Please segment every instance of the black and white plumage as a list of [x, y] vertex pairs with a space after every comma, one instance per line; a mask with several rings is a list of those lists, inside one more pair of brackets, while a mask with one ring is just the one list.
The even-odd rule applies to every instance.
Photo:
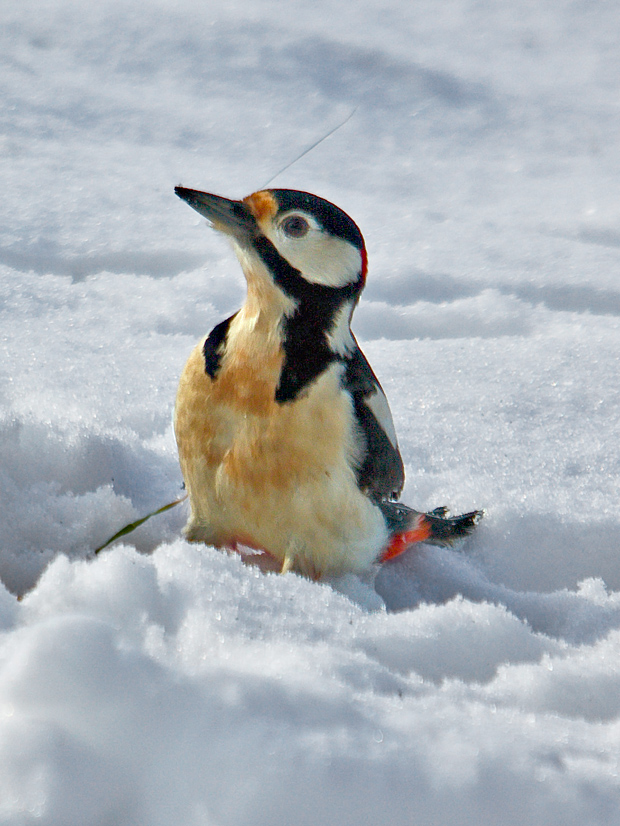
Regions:
[[356, 224], [339, 207], [308, 193], [290, 190], [262, 190], [240, 201], [178, 187], [175, 192], [231, 239], [247, 280], [247, 298], [239, 312], [217, 325], [193, 352], [182, 374], [175, 409], [175, 428], [181, 465], [192, 510], [185, 532], [188, 539], [230, 548], [249, 547], [268, 555], [274, 569], [298, 571], [311, 577], [364, 570], [376, 562], [395, 556], [415, 541], [449, 543], [471, 531], [480, 515], [478, 511], [448, 520], [442, 510], [424, 515], [396, 502], [404, 483], [404, 471], [388, 402], [378, 381], [351, 332], [350, 320], [365, 283], [367, 263], [364, 240]]

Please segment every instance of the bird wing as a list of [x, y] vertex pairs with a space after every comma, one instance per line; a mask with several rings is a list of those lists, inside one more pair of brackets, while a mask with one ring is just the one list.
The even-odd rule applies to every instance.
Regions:
[[365, 451], [357, 473], [359, 486], [373, 499], [394, 499], [398, 497], [404, 484], [404, 469], [389, 405], [379, 382], [357, 343], [351, 355], [345, 362], [345, 370], [342, 381], [344, 387], [352, 396], [357, 423], [365, 442]]
[[204, 343], [203, 348], [203, 355], [205, 368], [205, 372], [209, 375], [211, 379], [215, 379], [220, 366], [226, 338], [230, 324], [236, 313], [217, 325], [211, 330]]

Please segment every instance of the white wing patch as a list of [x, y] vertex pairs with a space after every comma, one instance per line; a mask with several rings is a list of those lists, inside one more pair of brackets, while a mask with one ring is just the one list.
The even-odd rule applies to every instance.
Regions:
[[371, 411], [379, 424], [385, 433], [394, 449], [398, 450], [397, 437], [391, 413], [388, 402], [381, 388], [378, 385], [373, 393], [365, 396], [364, 401], [366, 405]]
[[355, 344], [350, 328], [350, 322], [353, 310], [353, 302], [346, 302], [338, 311], [335, 315], [333, 325], [326, 335], [330, 349], [335, 353], [343, 357], [349, 356], [353, 351]]

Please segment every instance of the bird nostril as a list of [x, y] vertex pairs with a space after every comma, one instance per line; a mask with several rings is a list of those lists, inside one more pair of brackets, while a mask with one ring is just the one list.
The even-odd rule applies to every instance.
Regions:
[[232, 207], [232, 212], [235, 217], [239, 219], [247, 219], [248, 213], [244, 205], [239, 202], [235, 202]]

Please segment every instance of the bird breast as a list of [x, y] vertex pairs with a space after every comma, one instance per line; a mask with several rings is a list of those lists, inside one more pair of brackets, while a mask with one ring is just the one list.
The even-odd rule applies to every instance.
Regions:
[[361, 449], [352, 424], [351, 401], [340, 388], [342, 365], [333, 362], [293, 403], [276, 403], [275, 396], [284, 360], [281, 343], [273, 331], [259, 330], [240, 313], [231, 323], [220, 368], [214, 380], [204, 370], [201, 344], [192, 353], [181, 378], [176, 406], [175, 425], [182, 464], [199, 460], [234, 484], [256, 490], [270, 488], [282, 490], [300, 483], [303, 478], [312, 478], [332, 472], [339, 465], [349, 467]]

